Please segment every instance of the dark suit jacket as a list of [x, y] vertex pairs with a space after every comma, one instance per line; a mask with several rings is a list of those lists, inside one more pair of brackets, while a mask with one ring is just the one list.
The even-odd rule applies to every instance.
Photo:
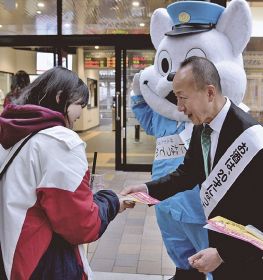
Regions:
[[[263, 150], [260, 150], [233, 184], [229, 190], [210, 214], [209, 219], [219, 215], [244, 225], [251, 224], [263, 231], [263, 179]], [[185, 157], [184, 162], [176, 171], [158, 180], [146, 183], [148, 187], [150, 195], [158, 199], [162, 200], [182, 191], [193, 188], [197, 184], [201, 185], [205, 178], [204, 167], [201, 144], [201, 133], [203, 126], [199, 125], [194, 127], [190, 145]], [[209, 239], [210, 247], [217, 248], [220, 255], [226, 264], [228, 263], [232, 266], [236, 265], [240, 267], [241, 264], [252, 258], [262, 258], [263, 251], [248, 243], [228, 236], [211, 231], [209, 231]], [[230, 109], [223, 124], [219, 137], [214, 162], [214, 167], [227, 149], [242, 132], [249, 127], [258, 124], [252, 117], [233, 104], [231, 103]]]

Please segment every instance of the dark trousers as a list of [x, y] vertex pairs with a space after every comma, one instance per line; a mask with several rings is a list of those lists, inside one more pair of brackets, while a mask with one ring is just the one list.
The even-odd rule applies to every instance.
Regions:
[[233, 279], [242, 280], [262, 280], [263, 278], [263, 260], [260, 256], [256, 258], [250, 260], [245, 263], [236, 264], [232, 266], [228, 264], [228, 265], [224, 264], [220, 265], [218, 269], [216, 269], [213, 273], [213, 280], [229, 280]]
[[176, 270], [176, 274], [171, 278], [168, 280], [204, 280], [206, 279], [206, 275], [203, 273], [198, 272], [196, 269], [185, 270], [177, 268]]

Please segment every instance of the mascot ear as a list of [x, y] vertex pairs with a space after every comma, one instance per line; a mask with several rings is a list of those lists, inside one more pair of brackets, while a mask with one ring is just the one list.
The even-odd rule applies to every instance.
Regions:
[[156, 9], [151, 17], [150, 30], [151, 39], [154, 46], [157, 51], [159, 45], [161, 41], [165, 36], [165, 33], [172, 30], [172, 28], [173, 24], [171, 19], [167, 12], [167, 10], [163, 8], [158, 8], [160, 9]]
[[232, 45], [233, 53], [236, 56], [242, 52], [246, 46], [250, 38], [252, 31], [252, 18], [251, 14], [250, 9], [246, 1], [242, 0], [232, 0], [228, 6], [224, 11], [220, 17], [216, 26], [216, 29], [226, 35], [230, 41]]

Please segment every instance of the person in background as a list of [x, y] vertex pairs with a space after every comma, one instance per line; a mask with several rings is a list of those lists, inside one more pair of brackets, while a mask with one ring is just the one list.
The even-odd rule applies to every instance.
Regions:
[[[205, 58], [197, 57], [190, 57], [183, 61], [173, 80], [173, 88], [178, 101], [178, 109], [189, 117], [194, 124], [193, 131], [189, 147], [186, 153], [184, 161], [175, 171], [157, 180], [135, 186], [128, 186], [121, 192], [122, 196], [136, 191], [148, 192], [152, 197], [163, 200], [177, 193], [195, 187], [198, 183], [201, 187], [200, 194], [201, 202], [207, 219], [221, 216], [240, 224], [246, 225], [251, 224], [263, 232], [263, 220], [260, 215], [263, 211], [262, 197], [263, 193], [261, 178], [263, 159], [263, 127], [249, 115], [232, 103], [221, 90], [220, 78], [218, 72], [213, 63]], [[200, 272], [205, 273], [212, 272], [213, 280], [222, 280], [233, 279], [244, 280], [253, 279], [258, 280], [263, 278], [263, 251], [247, 242], [210, 230], [209, 235], [209, 248], [199, 251], [188, 259], [191, 266]]]
[[2, 170], [11, 156], [18, 148], [26, 137], [31, 137], [19, 152], [2, 176], [0, 183], [0, 236], [2, 260], [0, 279], [23, 280], [38, 280], [42, 279], [61, 280], [92, 280], [92, 276], [84, 249], [82, 244], [91, 242], [98, 239], [104, 232], [110, 222], [114, 219], [118, 212], [122, 212], [127, 207], [112, 190], [101, 190], [93, 195], [90, 189], [90, 171], [88, 167], [85, 150], [85, 144], [72, 129], [74, 123], [80, 116], [83, 107], [87, 106], [88, 98], [88, 88], [74, 72], [61, 67], [56, 67], [42, 74], [23, 91], [20, 96], [5, 108], [0, 118], [0, 164]]
[[19, 96], [23, 88], [25, 88], [28, 84], [29, 86], [30, 81], [28, 73], [22, 70], [19, 70], [13, 77], [12, 75], [11, 87], [11, 91], [8, 93], [7, 94], [4, 100], [4, 104], [3, 105], [4, 107], [8, 104], [10, 103]]

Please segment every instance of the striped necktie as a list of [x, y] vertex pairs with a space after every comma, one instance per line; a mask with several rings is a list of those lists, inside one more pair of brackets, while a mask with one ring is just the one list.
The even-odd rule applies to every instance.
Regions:
[[201, 141], [203, 156], [205, 171], [206, 176], [207, 178], [210, 172], [210, 154], [211, 142], [211, 138], [210, 136], [213, 130], [210, 126], [206, 124], [203, 129], [201, 135]]

